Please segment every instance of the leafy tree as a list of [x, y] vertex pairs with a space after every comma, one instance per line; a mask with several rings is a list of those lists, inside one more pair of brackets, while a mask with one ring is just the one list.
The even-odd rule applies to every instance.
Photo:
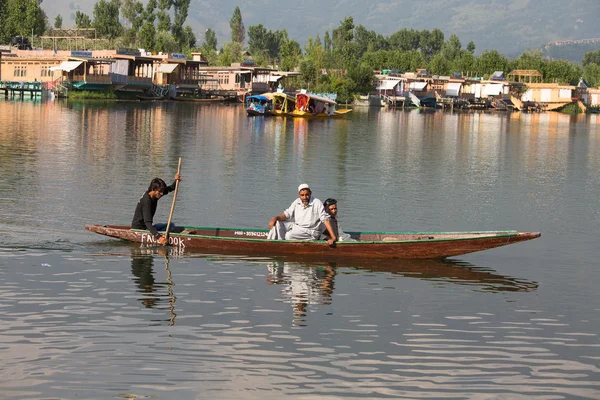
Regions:
[[154, 24], [148, 21], [142, 25], [139, 36], [140, 45], [147, 51], [151, 51], [156, 49], [156, 30]]
[[341, 22], [339, 27], [333, 30], [332, 35], [332, 42], [333, 46], [332, 55], [334, 63], [333, 66], [341, 69], [346, 68], [356, 60], [357, 56], [357, 49], [353, 41], [354, 39], [354, 25], [352, 17], [347, 17]]
[[191, 26], [187, 25], [183, 30], [182, 35], [182, 39], [183, 39], [182, 43], [183, 47], [187, 49], [191, 49], [196, 47], [196, 42], [197, 40], [195, 35]]
[[219, 65], [223, 65], [226, 66], [230, 65], [235, 62], [242, 62], [242, 44], [238, 42], [227, 42], [224, 46], [219, 55], [218, 60]]
[[600, 50], [596, 51], [594, 51], [585, 53], [582, 62], [582, 64], [584, 67], [591, 63], [593, 63], [597, 65], [600, 65]]
[[472, 54], [474, 54], [475, 50], [475, 45], [473, 41], [470, 41], [467, 45], [466, 50]]
[[267, 30], [262, 24], [259, 24], [254, 26], [250, 26], [248, 29], [248, 51], [253, 55], [261, 54], [262, 53], [267, 52], [268, 43]]
[[[189, 8], [190, 0], [172, 0], [174, 19], [173, 23], [171, 27], [171, 31], [174, 36], [180, 44], [184, 45], [188, 44], [192, 41], [190, 36], [190, 32], [185, 32], [183, 26], [187, 18]], [[195, 44], [195, 36], [192, 31], [193, 41]]]
[[460, 54], [462, 46], [459, 39], [456, 35], [452, 35], [444, 44], [442, 48], [441, 53], [447, 60], [451, 62], [455, 60]]
[[90, 17], [86, 14], [79, 11], [77, 11], [75, 17], [75, 23], [77, 28], [90, 28], [92, 23]]
[[122, 0], [121, 7], [121, 14], [124, 19], [127, 23], [127, 27], [132, 28], [133, 33], [135, 34], [141, 26], [143, 22], [143, 15], [144, 9], [143, 5], [140, 1], [134, 0]]
[[231, 36], [231, 40], [236, 43], [243, 44], [245, 37], [245, 30], [242, 18], [241, 11], [237, 5], [230, 20]]
[[2, 20], [2, 25], [0, 28], [6, 38], [16, 35], [26, 36], [32, 33], [36, 35], [41, 35], [45, 32], [47, 23], [47, 17], [45, 13], [42, 9], [38, 0], [7, 0], [3, 8], [4, 12], [0, 20]]
[[516, 69], [537, 70], [541, 72], [543, 71], [545, 62], [542, 50], [538, 50], [526, 51], [521, 54], [518, 58], [514, 60], [509, 63], [509, 69], [512, 70]]
[[181, 49], [180, 45], [175, 38], [170, 32], [162, 30], [157, 32], [159, 33], [156, 36], [156, 43], [155, 45], [156, 51], [167, 53], [177, 52]]
[[372, 31], [368, 31], [363, 25], [357, 25], [354, 32], [354, 37], [356, 48], [356, 54], [359, 58], [368, 51], [374, 51], [378, 50], [380, 45], [376, 32]]
[[123, 29], [119, 19], [119, 0], [112, 0], [108, 1], [104, 0], [100, 0], [94, 7], [94, 20], [93, 25], [97, 30], [100, 35], [110, 38], [114, 38], [121, 35]]
[[440, 53], [435, 55], [429, 64], [429, 69], [433, 74], [440, 75], [450, 75], [452, 66], [451, 60], [450, 60]]
[[169, 10], [171, 6], [171, 0], [158, 0], [158, 12], [156, 13], [156, 17], [158, 20], [158, 24], [157, 28], [159, 32], [162, 31], [169, 31], [171, 28], [171, 21], [170, 17]]
[[148, 0], [148, 3], [147, 3], [142, 15], [143, 20], [149, 22], [153, 24], [156, 18], [155, 10], [157, 6], [157, 1], [155, 0]]
[[468, 50], [461, 50], [458, 56], [454, 61], [452, 65], [452, 72], [459, 72], [463, 74], [470, 74], [475, 68], [475, 59], [472, 53]]
[[591, 87], [596, 87], [600, 86], [600, 65], [595, 63], [591, 62], [585, 65], [583, 69], [583, 77], [586, 81]]
[[553, 82], [576, 85], [583, 72], [580, 66], [565, 60], [553, 60], [545, 63], [543, 70], [544, 76], [544, 80], [547, 82]]
[[412, 29], [410, 31], [406, 29], [401, 30], [396, 32], [389, 37], [388, 41], [390, 49], [395, 50], [408, 51], [412, 50], [416, 50], [419, 48], [420, 38], [420, 33]]
[[56, 16], [54, 23], [54, 28], [59, 29], [63, 28], [62, 27], [63, 20], [60, 14]]
[[482, 53], [475, 61], [475, 68], [478, 73], [484, 75], [489, 76], [495, 71], [506, 71], [508, 63], [507, 60], [503, 55], [499, 54], [497, 50], [490, 50]]
[[440, 52], [444, 43], [444, 35], [442, 31], [438, 29], [434, 29], [433, 31], [423, 30], [420, 34], [419, 42], [419, 46], [426, 60], [430, 60], [432, 57]]
[[216, 52], [217, 48], [217, 40], [215, 32], [211, 29], [209, 28], [205, 30], [204, 38], [204, 42], [201, 47], [202, 51], [202, 52], [207, 53], [212, 50]]
[[284, 71], [293, 71], [297, 67], [301, 57], [302, 53], [299, 43], [293, 40], [289, 39], [285, 30], [283, 30], [283, 36], [281, 40], [280, 49], [280, 69]]

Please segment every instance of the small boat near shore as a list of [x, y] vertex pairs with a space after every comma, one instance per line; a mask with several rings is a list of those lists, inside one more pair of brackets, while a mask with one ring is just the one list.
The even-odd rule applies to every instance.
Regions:
[[250, 116], [261, 116], [270, 115], [269, 111], [271, 110], [272, 101], [271, 97], [269, 93], [265, 94], [247, 96], [245, 101], [247, 114]]
[[[182, 251], [191, 251], [221, 254], [229, 254], [233, 253], [249, 255], [297, 255], [311, 257], [324, 257], [386, 259], [437, 259], [467, 254], [537, 238], [542, 235], [538, 232], [498, 231], [457, 232], [348, 232], [354, 241], [337, 242], [334, 246], [330, 246], [324, 241], [305, 241], [267, 240], [268, 230], [262, 229], [199, 227], [186, 226], [169, 233], [169, 244], [178, 248]], [[87, 225], [85, 229], [98, 234], [151, 246], [159, 245], [150, 232], [119, 225]]]
[[272, 105], [269, 111], [270, 114], [276, 116], [285, 116], [295, 110], [296, 105], [296, 101], [295, 97], [294, 97], [282, 92], [272, 93]]
[[301, 92], [296, 95], [296, 108], [288, 114], [294, 117], [309, 118], [338, 118], [343, 116], [352, 111], [352, 109], [336, 110], [337, 103], [332, 99], [306, 92]]

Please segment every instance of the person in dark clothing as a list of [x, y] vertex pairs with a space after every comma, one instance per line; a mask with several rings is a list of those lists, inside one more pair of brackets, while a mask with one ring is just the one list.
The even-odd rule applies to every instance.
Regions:
[[161, 245], [166, 245], [168, 240], [157, 231], [162, 230], [166, 229], [166, 224], [159, 224], [153, 225], [153, 219], [156, 209], [158, 200], [163, 196], [175, 190], [176, 184], [177, 181], [181, 181], [180, 174], [175, 174], [175, 180], [169, 187], [161, 178], [154, 178], [151, 182], [147, 190], [140, 199], [137, 204], [132, 222], [132, 229], [143, 229], [148, 230]]

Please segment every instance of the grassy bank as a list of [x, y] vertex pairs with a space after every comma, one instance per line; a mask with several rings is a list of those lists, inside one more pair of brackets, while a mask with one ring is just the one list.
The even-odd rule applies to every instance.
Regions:
[[71, 90], [68, 94], [68, 99], [79, 100], [83, 99], [88, 100], [113, 100], [117, 98], [116, 93], [109, 91], [83, 91]]

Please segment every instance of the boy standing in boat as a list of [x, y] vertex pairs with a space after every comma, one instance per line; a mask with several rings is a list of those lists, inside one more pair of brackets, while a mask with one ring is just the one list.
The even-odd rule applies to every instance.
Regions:
[[[282, 214], [275, 216], [270, 220], [269, 225], [270, 231], [268, 239], [305, 240], [316, 240], [321, 236], [322, 228], [323, 223], [329, 234], [328, 244], [332, 246], [337, 239], [330, 221], [330, 216], [326, 213], [322, 202], [313, 196], [311, 191], [309, 185], [304, 183], [298, 187], [298, 197]], [[284, 224], [285, 220], [290, 222]]]
[[132, 229], [143, 229], [148, 230], [161, 245], [166, 245], [168, 240], [157, 231], [166, 229], [166, 224], [164, 223], [153, 225], [153, 219], [156, 209], [158, 200], [163, 196], [175, 190], [176, 184], [177, 181], [181, 181], [180, 175], [176, 173], [175, 180], [169, 187], [161, 178], [154, 178], [151, 182], [147, 190], [140, 199], [137, 204], [132, 222]]

